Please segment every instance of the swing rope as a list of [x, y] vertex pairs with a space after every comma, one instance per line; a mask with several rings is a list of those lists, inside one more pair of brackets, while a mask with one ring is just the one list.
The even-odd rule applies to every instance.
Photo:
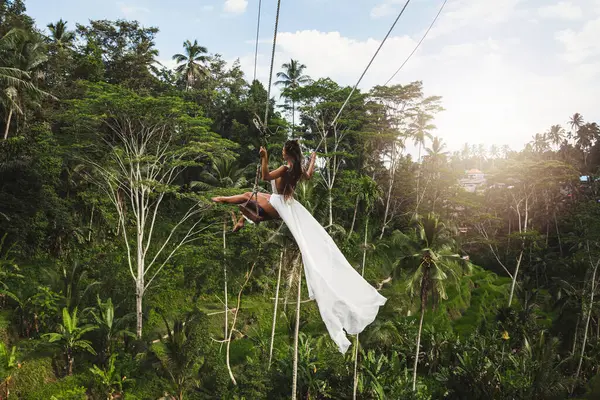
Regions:
[[256, 36], [255, 52], [254, 65], [254, 71], [253, 82], [256, 81], [257, 71], [258, 48], [259, 46], [259, 36], [260, 30], [261, 14], [262, 0], [259, 0], [258, 11], [257, 23]]
[[277, 38], [280, 9], [281, 0], [278, 0], [277, 7], [275, 23], [273, 39], [271, 59], [270, 67], [269, 80], [268, 84], [267, 97], [265, 113], [264, 124], [266, 127], [267, 123], [269, 110], [270, 98], [271, 87], [272, 83], [272, 79], [274, 64], [276, 45]]
[[411, 0], [407, 0], [404, 6], [401, 10], [397, 17], [384, 38], [363, 72], [354, 86], [332, 122], [330, 127], [334, 127], [342, 112], [348, 103], [358, 86], [369, 69], [383, 46], [396, 25], [402, 15], [409, 4]]
[[[258, 116], [252, 120], [253, 122], [261, 134], [261, 145], [266, 145], [268, 116], [269, 112], [271, 85], [272, 87], [272, 78], [274, 66], [275, 54], [279, 20], [281, 0], [278, 0], [276, 14], [272, 48], [267, 96], [265, 108], [265, 116], [262, 122]], [[244, 204], [240, 206], [242, 213], [250, 213], [251, 219], [260, 222], [266, 218], [260, 216], [258, 201], [258, 193], [260, 189], [259, 182], [261, 167], [261, 160], [257, 164], [255, 178], [252, 193], [249, 199]], [[255, 66], [254, 75], [256, 80], [256, 69], [258, 53], [258, 43], [260, 24], [260, 13], [261, 1], [259, 1], [259, 7], [257, 29], [255, 53]], [[249, 209], [248, 204], [252, 201], [254, 201], [254, 213]]]

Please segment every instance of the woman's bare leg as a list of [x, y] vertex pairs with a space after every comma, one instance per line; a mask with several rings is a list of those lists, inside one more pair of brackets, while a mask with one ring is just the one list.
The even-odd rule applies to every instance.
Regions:
[[241, 204], [247, 201], [252, 197], [252, 192], [248, 192], [240, 195], [229, 196], [225, 197], [224, 196], [220, 196], [212, 198], [213, 203], [214, 202], [220, 203], [235, 204]]
[[245, 219], [243, 215], [242, 215], [237, 222], [232, 230], [232, 232], [236, 232], [242, 229], [245, 225]]
[[265, 212], [268, 216], [275, 219], [279, 219], [280, 217], [276, 210], [272, 206], [269, 201], [271, 196], [270, 194], [262, 193], [258, 193], [257, 200], [257, 201], [259, 205]]

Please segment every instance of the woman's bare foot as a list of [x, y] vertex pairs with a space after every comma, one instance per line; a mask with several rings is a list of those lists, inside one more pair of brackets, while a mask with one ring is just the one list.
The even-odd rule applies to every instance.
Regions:
[[223, 197], [217, 196], [219, 197], [213, 197], [211, 200], [214, 202], [220, 203], [223, 202]]
[[245, 225], [245, 219], [244, 217], [240, 217], [240, 218], [235, 225], [232, 231], [232, 232], [236, 232], [243, 228]]

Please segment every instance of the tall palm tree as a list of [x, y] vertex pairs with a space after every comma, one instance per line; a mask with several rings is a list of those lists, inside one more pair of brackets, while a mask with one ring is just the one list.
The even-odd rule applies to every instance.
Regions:
[[[364, 203], [364, 212], [366, 216], [365, 220], [364, 237], [363, 247], [362, 268], [361, 275], [364, 276], [368, 246], [368, 236], [369, 216], [377, 199], [382, 195], [376, 182], [371, 178], [364, 176], [361, 183], [361, 197]], [[353, 399], [355, 400], [357, 396], [358, 380], [358, 359], [359, 337], [357, 333], [356, 338], [354, 361], [355, 361], [354, 368], [354, 376]]]
[[13, 86], [26, 85], [27, 81], [30, 77], [26, 72], [19, 69], [14, 65], [14, 55], [19, 42], [25, 33], [18, 29], [13, 29], [0, 37], [0, 85]]
[[432, 140], [433, 136], [430, 131], [436, 128], [431, 122], [434, 117], [423, 112], [419, 112], [416, 117], [414, 121], [409, 125], [410, 132], [414, 140], [415, 145], [418, 145], [418, 162], [422, 161], [421, 160], [421, 151], [427, 140]]
[[549, 142], [558, 147], [562, 142], [564, 138], [565, 134], [565, 132], [563, 128], [559, 125], [553, 125], [550, 129], [546, 134], [546, 136]]
[[445, 151], [446, 145], [440, 137], [434, 136], [432, 142], [431, 147], [425, 149], [427, 154], [431, 160], [435, 160], [442, 159], [449, 154]]
[[452, 242], [449, 230], [434, 213], [430, 213], [426, 216], [417, 216], [415, 234], [413, 238], [403, 235], [405, 242], [403, 246], [413, 250], [412, 254], [400, 258], [394, 273], [399, 274], [408, 269], [408, 279], [407, 288], [411, 297], [418, 297], [420, 301], [420, 319], [416, 342], [415, 358], [413, 369], [413, 391], [416, 390], [417, 371], [424, 314], [430, 299], [432, 304], [441, 299], [447, 299], [446, 289], [448, 285], [457, 281], [462, 273], [469, 272], [470, 264], [452, 251]]
[[0, 68], [0, 83], [6, 82], [8, 87], [0, 88], [0, 102], [8, 112], [5, 124], [4, 139], [8, 138], [12, 120], [14, 113], [24, 114], [24, 97], [26, 93], [28, 98], [35, 106], [42, 97], [54, 97], [39, 89], [37, 84], [43, 77], [42, 66], [48, 58], [45, 44], [39, 35], [32, 33], [28, 34], [17, 30], [10, 30], [0, 41], [0, 65], [5, 65]]
[[583, 152], [584, 158], [584, 164], [587, 168], [587, 159], [589, 155], [591, 149], [599, 138], [600, 136], [600, 129], [597, 123], [586, 123], [578, 127], [576, 134], [576, 147]]
[[508, 145], [502, 145], [501, 150], [502, 154], [505, 159], [509, 159], [508, 158], [512, 151]]
[[179, 64], [176, 69], [176, 72], [185, 77], [186, 81], [186, 90], [190, 90], [198, 79], [202, 76], [208, 76], [208, 71], [205, 64], [208, 59], [206, 55], [207, 53], [207, 48], [198, 44], [197, 39], [192, 43], [187, 39], [183, 44], [185, 54], [176, 54], [171, 58]]
[[584, 120], [582, 115], [578, 113], [576, 113], [570, 118], [569, 122], [571, 129], [572, 132], [575, 132], [584, 124]]
[[295, 124], [295, 96], [293, 91], [304, 84], [311, 83], [311, 77], [302, 74], [306, 68], [306, 65], [300, 63], [296, 60], [291, 59], [289, 63], [284, 63], [281, 67], [284, 71], [276, 73], [278, 79], [275, 83], [275, 85], [281, 85], [285, 88], [281, 95], [286, 97], [292, 104], [292, 136], [293, 136]]
[[367, 176], [361, 176], [355, 186], [352, 194], [356, 197], [355, 207], [351, 226], [348, 232], [348, 239], [353, 232], [358, 212], [358, 208], [360, 201], [363, 201], [365, 205], [365, 216], [370, 211], [373, 201], [381, 196], [381, 192], [379, 187], [373, 179]]
[[430, 131], [436, 128], [433, 124], [430, 123], [433, 118], [432, 116], [423, 112], [419, 112], [413, 122], [409, 126], [409, 131], [414, 140], [415, 145], [418, 145], [418, 161], [419, 166], [417, 178], [416, 193], [416, 203], [415, 214], [418, 213], [420, 192], [419, 191], [420, 186], [421, 168], [420, 164], [421, 160], [421, 152], [422, 148], [425, 144], [427, 139], [431, 140], [433, 136]]
[[49, 40], [53, 44], [60, 50], [67, 49], [71, 47], [75, 39], [75, 32], [67, 30], [67, 21], [60, 20], [55, 23], [51, 23], [47, 25], [50, 32]]
[[532, 137], [532, 141], [530, 143], [534, 152], [539, 153], [543, 153], [548, 150], [548, 140], [546, 134], [542, 134], [538, 133]]

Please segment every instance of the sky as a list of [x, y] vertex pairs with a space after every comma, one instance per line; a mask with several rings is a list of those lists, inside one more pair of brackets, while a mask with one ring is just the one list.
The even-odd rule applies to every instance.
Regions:
[[[507, 145], [518, 150], [537, 133], [544, 133], [551, 125], [559, 124], [568, 129], [568, 118], [578, 111], [586, 121], [600, 121], [600, 109], [596, 101], [600, 84], [600, 0], [449, 0], [428, 36], [411, 59], [390, 84], [404, 84], [417, 80], [422, 80], [426, 95], [440, 95], [445, 110], [436, 116], [434, 134], [442, 138], [450, 150], [459, 150], [464, 144]], [[27, 10], [40, 28], [63, 17], [73, 30], [75, 23], [86, 23], [92, 19], [136, 19], [146, 26], [154, 26], [160, 29], [156, 42], [160, 62], [172, 67], [171, 55], [181, 52], [183, 41], [196, 39], [212, 53], [220, 53], [229, 63], [239, 59], [248, 79], [253, 79], [254, 53], [259, 0], [26, 0]], [[281, 0], [281, 6], [275, 65], [277, 71], [282, 63], [294, 58], [307, 66], [306, 73], [313, 78], [329, 77], [342, 85], [354, 85], [378, 47], [406, 0]], [[362, 91], [385, 83], [412, 51], [439, 10], [443, 0], [412, 0], [359, 87]], [[259, 38], [258, 79], [267, 84], [277, 0], [262, 0], [261, 27]]]

